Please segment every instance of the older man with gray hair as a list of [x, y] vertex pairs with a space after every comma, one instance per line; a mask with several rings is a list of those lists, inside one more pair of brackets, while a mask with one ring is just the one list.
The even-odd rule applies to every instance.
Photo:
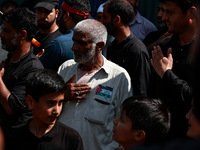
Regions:
[[105, 26], [101, 23], [95, 20], [91, 19], [87, 19], [80, 22], [75, 26], [74, 30], [73, 39], [74, 43], [72, 49], [74, 53], [74, 60], [69, 60], [62, 64], [59, 68], [58, 72], [63, 78], [67, 83], [66, 99], [67, 103], [66, 103], [63, 111], [59, 120], [63, 123], [77, 130], [80, 134], [83, 140], [84, 149], [91, 150], [112, 150], [118, 147], [118, 143], [114, 142], [112, 139], [112, 135], [113, 125], [112, 121], [115, 117], [119, 115], [120, 111], [120, 107], [124, 99], [131, 96], [132, 90], [130, 78], [126, 70], [119, 66], [106, 59], [102, 54], [102, 50], [105, 44], [107, 36], [107, 32]]

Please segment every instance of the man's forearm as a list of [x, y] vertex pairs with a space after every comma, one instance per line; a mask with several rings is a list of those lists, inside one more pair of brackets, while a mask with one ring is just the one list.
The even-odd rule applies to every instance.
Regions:
[[0, 105], [4, 108], [8, 115], [9, 114], [13, 114], [13, 112], [8, 102], [8, 99], [11, 94], [12, 93], [8, 90], [3, 81], [1, 77], [0, 79]]

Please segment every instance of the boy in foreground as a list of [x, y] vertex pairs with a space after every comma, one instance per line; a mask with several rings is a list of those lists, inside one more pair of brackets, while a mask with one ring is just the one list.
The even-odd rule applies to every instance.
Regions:
[[43, 150], [48, 149], [56, 149], [79, 150], [83, 150], [82, 140], [78, 132], [68, 127], [57, 121], [57, 119], [60, 115], [62, 109], [64, 98], [64, 93], [66, 88], [65, 83], [61, 77], [57, 74], [49, 70], [41, 70], [27, 77], [26, 91], [27, 90], [26, 102], [28, 106], [32, 111], [34, 117], [26, 125], [19, 128], [14, 131], [9, 137], [7, 141], [8, 145], [6, 145], [7, 149], [25, 149], [34, 150], [38, 149]]

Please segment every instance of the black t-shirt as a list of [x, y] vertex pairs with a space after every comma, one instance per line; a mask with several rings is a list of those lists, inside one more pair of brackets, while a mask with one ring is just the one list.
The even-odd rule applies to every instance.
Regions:
[[163, 29], [163, 30], [154, 31], [149, 33], [145, 38], [143, 41], [143, 42], [147, 47], [151, 44], [159, 39], [163, 34], [167, 32], [167, 29]]
[[31, 111], [27, 107], [25, 98], [26, 96], [26, 89], [25, 87], [26, 79], [29, 74], [34, 72], [40, 69], [43, 69], [43, 66], [41, 62], [35, 56], [32, 51], [31, 49], [29, 52], [16, 61], [12, 63], [8, 64], [7, 62], [8, 62], [10, 57], [9, 55], [7, 61], [6, 59], [5, 72], [3, 77], [3, 81], [6, 86], [11, 93], [11, 94], [8, 99], [8, 102], [11, 108], [14, 113], [14, 115], [8, 115], [2, 106], [0, 104], [0, 123], [6, 135], [10, 132], [12, 128], [15, 128], [19, 126], [24, 125], [27, 121], [29, 119], [33, 116], [32, 115]]
[[59, 30], [58, 28], [55, 32], [47, 34], [40, 34], [42, 33], [38, 32], [35, 38], [41, 45], [39, 46], [41, 47], [36, 47], [36, 46], [32, 44], [34, 48], [34, 54], [36, 54], [46, 47], [50, 42], [59, 36], [63, 34], [59, 31]]
[[57, 121], [53, 128], [42, 137], [40, 138], [36, 137], [29, 129], [29, 123], [15, 130], [6, 140], [6, 150], [14, 150], [12, 149], [21, 150], [56, 150], [83, 150], [83, 145], [82, 140], [78, 132], [75, 130]]

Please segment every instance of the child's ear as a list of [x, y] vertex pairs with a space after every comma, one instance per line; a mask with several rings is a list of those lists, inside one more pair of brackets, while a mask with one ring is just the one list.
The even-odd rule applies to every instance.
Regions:
[[146, 135], [145, 131], [141, 130], [138, 130], [134, 133], [135, 141], [144, 143], [145, 141]]
[[32, 96], [28, 95], [26, 97], [26, 103], [28, 107], [32, 110], [34, 105], [35, 100], [34, 99]]

